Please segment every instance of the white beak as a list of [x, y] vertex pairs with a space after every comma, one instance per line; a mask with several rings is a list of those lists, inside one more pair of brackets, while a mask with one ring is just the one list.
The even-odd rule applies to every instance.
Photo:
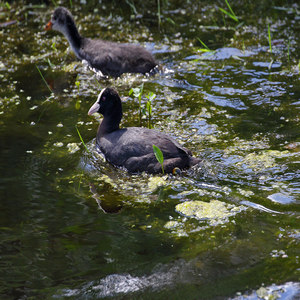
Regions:
[[93, 113], [98, 112], [98, 111], [100, 108], [100, 104], [99, 104], [101, 97], [103, 93], [106, 88], [103, 88], [99, 94], [97, 99], [96, 101], [89, 110], [88, 113], [88, 115], [92, 115]]
[[98, 98], [97, 100], [91, 107], [88, 112], [88, 115], [91, 115], [97, 112], [98, 112], [99, 108], [100, 108], [100, 104], [98, 102]]

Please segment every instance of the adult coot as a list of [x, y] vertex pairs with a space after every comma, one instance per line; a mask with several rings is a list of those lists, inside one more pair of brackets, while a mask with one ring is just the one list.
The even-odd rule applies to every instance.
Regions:
[[193, 157], [190, 151], [182, 146], [169, 136], [156, 130], [139, 127], [131, 127], [120, 129], [119, 126], [122, 116], [122, 105], [121, 100], [117, 92], [111, 88], [104, 88], [100, 93], [97, 100], [90, 109], [88, 114], [91, 115], [96, 112], [101, 113], [104, 117], [98, 129], [97, 136], [97, 145], [107, 160], [115, 166], [124, 167], [131, 173], [135, 173], [145, 171], [151, 173], [159, 173], [162, 171], [161, 166], [158, 162], [153, 151], [153, 145], [159, 147], [163, 154], [164, 158], [164, 168], [165, 172], [170, 173], [177, 167], [180, 169], [186, 169], [199, 162], [199, 159]]
[[81, 36], [78, 31], [72, 15], [65, 7], [59, 7], [55, 9], [50, 21], [49, 21], [44, 30], [54, 29], [62, 33], [67, 39], [73, 51], [78, 59], [85, 60], [94, 68], [101, 71], [105, 75], [117, 77], [124, 73], [140, 73], [144, 74], [148, 73], [152, 73], [157, 64], [152, 55], [144, 48], [136, 45], [117, 43], [100, 40], [101, 39], [94, 40], [87, 38]]

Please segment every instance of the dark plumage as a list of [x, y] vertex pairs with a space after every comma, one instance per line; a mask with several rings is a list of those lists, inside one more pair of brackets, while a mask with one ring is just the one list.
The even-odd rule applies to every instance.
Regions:
[[107, 160], [115, 166], [124, 167], [130, 172], [133, 173], [145, 171], [151, 173], [161, 173], [161, 167], [156, 158], [153, 151], [153, 145], [159, 147], [163, 154], [164, 158], [164, 168], [165, 172], [170, 173], [177, 167], [181, 169], [186, 169], [199, 162], [199, 159], [193, 157], [190, 151], [179, 144], [172, 138], [161, 132], [151, 129], [139, 127], [131, 127], [120, 129], [119, 126], [122, 116], [122, 107], [121, 100], [117, 92], [111, 88], [105, 88], [100, 93], [97, 100], [87, 113], [90, 115], [96, 112], [101, 113], [104, 117], [98, 129], [97, 136], [97, 145]]
[[140, 46], [131, 44], [116, 43], [102, 40], [99, 39], [95, 40], [83, 37], [79, 33], [72, 15], [65, 7], [57, 7], [54, 12], [51, 19], [45, 27], [46, 30], [54, 29], [62, 33], [67, 39], [73, 51], [78, 59], [87, 61], [91, 67], [101, 71], [105, 75], [117, 77], [124, 73], [140, 73], [145, 74], [154, 72], [153, 68], [157, 67], [157, 63], [151, 54], [147, 50]]

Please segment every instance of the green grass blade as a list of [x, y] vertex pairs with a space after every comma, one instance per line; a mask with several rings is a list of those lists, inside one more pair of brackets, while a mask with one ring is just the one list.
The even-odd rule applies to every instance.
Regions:
[[200, 43], [201, 43], [203, 47], [209, 51], [210, 51], [210, 50], [206, 44], [199, 38], [197, 38]]
[[35, 65], [42, 79], [48, 88], [51, 93], [53, 92], [53, 91], [48, 84], [41, 72], [37, 65]]
[[219, 7], [219, 10], [230, 17], [232, 19], [237, 22], [238, 22], [238, 18], [225, 10]]
[[87, 147], [83, 140], [81, 135], [79, 131], [77, 126], [75, 126], [76, 129], [79, 137], [87, 152], [90, 152]]
[[238, 19], [236, 15], [233, 11], [230, 5], [227, 0], [225, 0], [226, 3], [228, 8], [229, 8], [230, 11], [233, 17], [234, 16], [236, 19], [237, 22], [238, 20]]
[[288, 41], [287, 54], [288, 58], [288, 62], [290, 65], [290, 38]]
[[268, 35], [269, 45], [270, 51], [272, 54], [272, 46], [271, 37], [270, 26], [268, 23]]
[[168, 17], [167, 16], [166, 21], [175, 26], [176, 24], [174, 20]]

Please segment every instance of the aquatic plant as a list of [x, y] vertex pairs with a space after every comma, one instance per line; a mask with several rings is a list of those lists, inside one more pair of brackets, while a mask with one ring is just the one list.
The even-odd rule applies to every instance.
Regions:
[[158, 28], [160, 28], [161, 22], [161, 15], [160, 4], [160, 0], [157, 0], [157, 9], [158, 23]]
[[233, 11], [230, 5], [227, 0], [225, 0], [226, 4], [229, 9], [230, 12], [227, 11], [219, 7], [219, 10], [224, 14], [228, 16], [233, 20], [236, 22], [239, 22], [239, 20], [235, 13]]
[[149, 100], [146, 102], [146, 111], [148, 114], [148, 127], [150, 130], [153, 126], [151, 125], [152, 109], [152, 100], [155, 99], [156, 96], [157, 95], [152, 92], [149, 92], [147, 96], [146, 94], [146, 98]]
[[271, 37], [270, 26], [268, 23], [268, 34], [269, 48], [271, 54], [272, 52], [272, 44]]
[[[268, 34], [269, 50], [272, 55], [272, 42], [271, 37], [270, 26], [268, 23]], [[274, 59], [271, 59], [270, 63], [268, 67], [269, 71], [272, 67], [272, 65], [274, 61]]]
[[290, 63], [290, 38], [288, 41], [287, 51], [288, 63], [289, 65]]
[[83, 140], [82, 136], [81, 135], [77, 126], [75, 126], [77, 132], [79, 137], [87, 152], [90, 152], [87, 147], [84, 141]]
[[133, 14], [137, 15], [138, 14], [135, 6], [133, 2], [129, 0], [124, 1], [129, 5], [133, 13]]
[[[79, 92], [80, 85], [80, 81], [77, 79], [76, 78], [75, 84], [77, 87], [77, 88]], [[77, 77], [78, 77], [78, 76], [77, 75]]]
[[51, 93], [53, 92], [53, 91], [49, 85], [48, 84], [40, 70], [38, 66], [36, 65], [35, 65], [42, 79]]
[[199, 50], [197, 51], [204, 52], [213, 52], [213, 50], [212, 50], [199, 38], [197, 38], [200, 43], [201, 43], [204, 48], [197, 49]]
[[47, 58], [47, 63], [49, 64], [50, 68], [54, 68], [55, 66], [53, 63], [52, 64], [49, 58]]
[[141, 99], [144, 87], [144, 86], [143, 82], [139, 87], [135, 88], [131, 88], [129, 92], [129, 95], [134, 95], [134, 97], [138, 98], [139, 102], [139, 110], [140, 124], [141, 122], [142, 114]]
[[159, 163], [161, 164], [162, 172], [164, 175], [164, 169], [163, 165], [164, 159], [163, 154], [159, 147], [158, 147], [155, 145], [153, 145], [153, 150], [156, 158]]

